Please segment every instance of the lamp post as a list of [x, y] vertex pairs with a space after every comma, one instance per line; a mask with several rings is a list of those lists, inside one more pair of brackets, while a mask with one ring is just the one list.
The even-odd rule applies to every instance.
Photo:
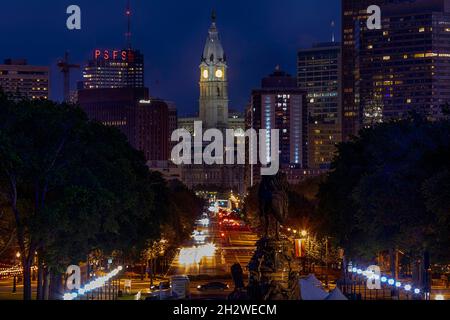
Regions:
[[[12, 293], [16, 293], [17, 289], [17, 277], [16, 273], [14, 273], [13, 280], [13, 284]], [[14, 265], [15, 267], [17, 263], [17, 259], [19, 259], [21, 255], [18, 251], [14, 257]]]

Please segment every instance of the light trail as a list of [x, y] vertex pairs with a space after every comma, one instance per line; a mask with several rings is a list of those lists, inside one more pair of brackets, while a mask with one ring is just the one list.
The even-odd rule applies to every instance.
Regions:
[[186, 265], [191, 265], [200, 263], [203, 258], [214, 257], [217, 249], [216, 245], [212, 243], [207, 244], [196, 247], [182, 248], [179, 254], [179, 263]]

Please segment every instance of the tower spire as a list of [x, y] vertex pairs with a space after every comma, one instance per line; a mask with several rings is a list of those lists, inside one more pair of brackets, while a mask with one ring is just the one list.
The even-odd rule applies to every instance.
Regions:
[[131, 14], [132, 16], [130, 0], [128, 0], [127, 3], [127, 7], [125, 13], [125, 14], [127, 18], [127, 33], [125, 34], [126, 38], [127, 45], [128, 49], [131, 49], [131, 40], [132, 36], [131, 29]]
[[216, 13], [215, 9], [212, 10], [211, 19], [214, 24], [216, 21]]

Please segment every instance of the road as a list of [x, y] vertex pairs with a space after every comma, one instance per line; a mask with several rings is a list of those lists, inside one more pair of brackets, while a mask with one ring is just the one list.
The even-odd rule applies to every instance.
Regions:
[[[12, 293], [13, 285], [13, 281], [12, 277], [7, 279], [1, 279], [0, 282], [0, 301], [3, 300], [21, 300], [23, 297], [23, 287], [22, 283], [18, 283], [16, 287], [16, 293]], [[35, 297], [36, 293], [36, 282], [33, 281], [32, 284], [33, 298]]]
[[[247, 226], [230, 228], [224, 228], [219, 225], [218, 219], [214, 218], [210, 218], [210, 222], [208, 226], [198, 226], [197, 231], [201, 232], [206, 236], [204, 244], [197, 243], [192, 239], [186, 242], [180, 252], [175, 258], [168, 272], [168, 276], [179, 275], [188, 275], [191, 280], [191, 292], [194, 299], [211, 298], [222, 298], [230, 293], [233, 287], [230, 269], [233, 264], [240, 263], [245, 272], [256, 246], [257, 236]], [[224, 292], [198, 293], [197, 286], [212, 281], [216, 281], [223, 282], [229, 285], [230, 289]]]

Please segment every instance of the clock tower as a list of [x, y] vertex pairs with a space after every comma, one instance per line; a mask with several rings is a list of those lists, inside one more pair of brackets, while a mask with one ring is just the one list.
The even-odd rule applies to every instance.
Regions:
[[203, 121], [203, 129], [216, 128], [222, 130], [228, 128], [228, 93], [227, 70], [227, 65], [226, 56], [222, 47], [216, 25], [216, 16], [214, 11], [212, 14], [212, 22], [203, 52], [200, 67], [200, 80], [199, 84], [200, 88], [199, 111], [200, 120]]

